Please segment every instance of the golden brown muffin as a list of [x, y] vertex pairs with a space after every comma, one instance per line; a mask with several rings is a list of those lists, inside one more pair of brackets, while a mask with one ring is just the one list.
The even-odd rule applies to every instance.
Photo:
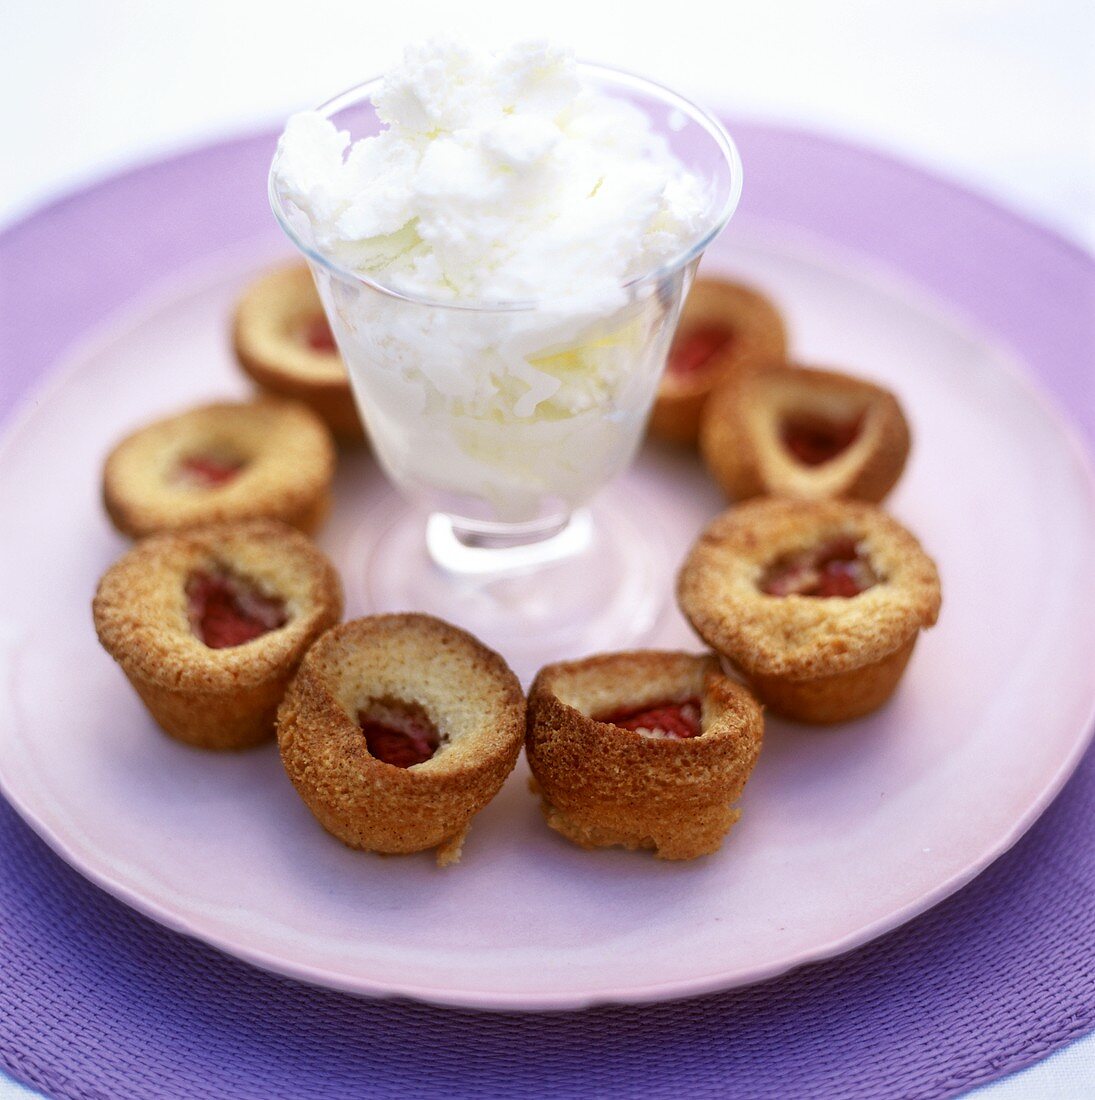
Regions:
[[210, 523], [262, 518], [279, 519], [308, 533], [314, 533], [328, 513], [335, 462], [334, 446], [327, 428], [309, 409], [297, 403], [267, 398], [243, 403], [223, 402], [202, 406], [149, 424], [123, 439], [108, 456], [103, 474], [103, 502], [114, 525], [120, 532], [136, 539], [158, 531], [175, 530]]
[[251, 284], [238, 302], [233, 325], [233, 345], [238, 361], [250, 378], [267, 392], [303, 402], [313, 409], [340, 440], [357, 443], [365, 437], [345, 368], [329, 326], [308, 265], [296, 264], [271, 271]]
[[435, 848], [438, 866], [457, 862], [472, 818], [493, 798], [516, 763], [524, 730], [525, 702], [519, 682], [502, 658], [464, 631], [424, 614], [392, 614], [354, 620], [327, 632], [308, 653], [278, 713], [278, 737], [285, 769], [305, 803], [325, 829], [351, 847], [389, 854], [404, 854]]
[[716, 851], [741, 812], [732, 805], [741, 795], [760, 751], [763, 729], [761, 709], [746, 689], [721, 674], [715, 658], [675, 652], [633, 651], [550, 665], [540, 671], [530, 691], [526, 753], [542, 799], [541, 808], [549, 826], [583, 848], [622, 846], [629, 849], [653, 849], [658, 859], [690, 859]]
[[758, 697], [776, 712], [805, 722], [832, 723], [860, 716], [879, 708], [895, 690], [921, 630], [936, 623], [941, 600], [938, 570], [912, 534], [879, 509], [865, 503], [845, 501], [810, 502], [771, 498], [751, 501], [722, 514], [704, 531], [686, 559], [678, 580], [678, 602], [699, 635], [741, 672]]
[[795, 496], [805, 499], [851, 498], [879, 502], [891, 490], [904, 469], [910, 446], [909, 428], [898, 401], [888, 390], [850, 375], [772, 362], [752, 371], [729, 375], [712, 394], [704, 410], [700, 439], [701, 452], [711, 473], [729, 498], [742, 500], [759, 495]]
[[748, 368], [753, 361], [782, 358], [787, 347], [783, 319], [774, 304], [757, 289], [716, 278], [697, 278], [686, 301], [655, 400], [649, 427], [652, 436], [676, 443], [694, 444], [698, 438], [703, 408], [711, 392], [722, 380]]
[[157, 723], [170, 735], [189, 744], [210, 749], [243, 749], [272, 737], [276, 709], [306, 649], [325, 630], [338, 621], [342, 610], [341, 586], [333, 566], [303, 534], [274, 520], [254, 520], [155, 535], [137, 544], [103, 575], [93, 602], [94, 621], [101, 644], [119, 664]]

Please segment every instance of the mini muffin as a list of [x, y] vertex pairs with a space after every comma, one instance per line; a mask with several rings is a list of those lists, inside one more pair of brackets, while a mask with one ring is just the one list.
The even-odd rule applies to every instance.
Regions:
[[683, 860], [715, 852], [740, 814], [732, 804], [740, 797], [761, 749], [763, 725], [760, 707], [745, 688], [722, 675], [714, 658], [675, 652], [638, 651], [611, 654], [547, 666], [538, 674], [530, 692], [526, 754], [542, 798], [541, 809], [549, 826], [583, 848], [622, 846], [628, 849], [653, 849], [657, 858]]
[[694, 444], [698, 438], [703, 408], [711, 392], [723, 380], [747, 368], [754, 360], [781, 359], [787, 350], [785, 328], [780, 313], [769, 299], [751, 287], [718, 279], [697, 278], [684, 305], [657, 394], [649, 426], [651, 435], [674, 443]]
[[93, 602], [94, 623], [101, 644], [120, 665], [156, 722], [170, 735], [189, 744], [210, 749], [243, 749], [272, 737], [277, 707], [305, 651], [322, 632], [339, 620], [342, 609], [341, 585], [333, 566], [303, 534], [274, 520], [255, 520], [160, 534], [141, 541], [104, 574]]
[[233, 345], [238, 361], [249, 377], [267, 392], [301, 401], [313, 409], [339, 439], [354, 442], [362, 440], [363, 431], [346, 371], [309, 270], [304, 263], [273, 270], [250, 285], [238, 303], [233, 325]]
[[776, 712], [804, 722], [831, 723], [866, 715], [887, 701], [900, 680], [921, 629], [934, 625], [941, 605], [940, 584], [936, 567], [912, 534], [878, 508], [861, 502], [837, 501], [811, 502], [771, 498], [751, 501], [719, 516], [703, 533], [686, 560], [678, 580], [679, 605], [699, 635], [739, 671], [761, 700]]
[[503, 659], [464, 631], [424, 614], [392, 614], [353, 620], [326, 633], [307, 654], [278, 714], [278, 736], [283, 764], [299, 794], [323, 827], [350, 847], [392, 855], [435, 849], [438, 866], [457, 862], [472, 818], [493, 798], [516, 763], [524, 730], [525, 703], [520, 684]]
[[713, 393], [704, 411], [700, 440], [704, 462], [729, 498], [742, 500], [759, 495], [793, 496], [808, 499], [850, 498], [880, 502], [897, 482], [904, 468], [911, 443], [908, 426], [897, 399], [887, 389], [842, 373], [773, 362], [753, 371], [731, 374]]
[[122, 533], [136, 539], [152, 533], [212, 523], [258, 518], [277, 519], [312, 534], [328, 513], [335, 462], [334, 446], [327, 428], [309, 409], [297, 403], [268, 398], [245, 403], [218, 403], [202, 406], [149, 424], [123, 439], [108, 456], [103, 475], [103, 501], [114, 526]]

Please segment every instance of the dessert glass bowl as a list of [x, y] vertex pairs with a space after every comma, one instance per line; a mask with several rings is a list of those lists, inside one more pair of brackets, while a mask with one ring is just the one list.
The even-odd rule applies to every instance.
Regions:
[[[716, 119], [669, 90], [634, 75], [585, 63], [579, 67], [588, 85], [639, 109], [687, 170], [704, 182], [708, 199], [702, 231], [668, 262], [625, 281], [608, 306], [593, 308], [548, 301], [437, 301], [402, 292], [347, 267], [315, 245], [307, 216], [280, 194], [275, 162], [270, 177], [270, 200], [277, 219], [311, 268], [378, 461], [412, 507], [379, 522], [371, 516], [366, 554], [370, 611], [421, 608], [464, 626], [517, 659], [527, 646], [548, 658], [559, 644], [606, 647], [640, 641], [667, 598], [650, 581], [657, 568], [642, 548], [642, 509], [616, 501], [586, 508], [599, 490], [630, 464], [641, 440], [685, 294], [704, 249], [728, 223], [741, 193], [741, 165], [734, 143]], [[379, 80], [349, 90], [318, 109], [355, 141], [382, 129], [371, 99]]]

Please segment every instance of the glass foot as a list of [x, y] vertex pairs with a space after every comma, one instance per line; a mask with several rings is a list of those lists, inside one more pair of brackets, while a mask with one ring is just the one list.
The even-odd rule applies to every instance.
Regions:
[[365, 565], [350, 577], [352, 601], [369, 612], [418, 611], [429, 613], [464, 628], [501, 654], [526, 685], [542, 665], [596, 652], [642, 646], [672, 597], [667, 549], [642, 523], [650, 514], [639, 502], [611, 498], [577, 514], [543, 539], [499, 545], [480, 536], [470, 541], [446, 516], [410, 510], [405, 503], [363, 525], [353, 559]]

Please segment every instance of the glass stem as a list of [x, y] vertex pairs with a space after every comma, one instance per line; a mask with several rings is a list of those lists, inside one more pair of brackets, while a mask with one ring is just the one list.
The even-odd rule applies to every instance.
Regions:
[[436, 512], [429, 516], [426, 527], [426, 545], [432, 561], [446, 573], [459, 577], [486, 579], [521, 572], [582, 553], [592, 540], [592, 520], [587, 510], [580, 510], [569, 516], [552, 520], [545, 524], [484, 524], [471, 527], [463, 523], [457, 524], [448, 514]]

